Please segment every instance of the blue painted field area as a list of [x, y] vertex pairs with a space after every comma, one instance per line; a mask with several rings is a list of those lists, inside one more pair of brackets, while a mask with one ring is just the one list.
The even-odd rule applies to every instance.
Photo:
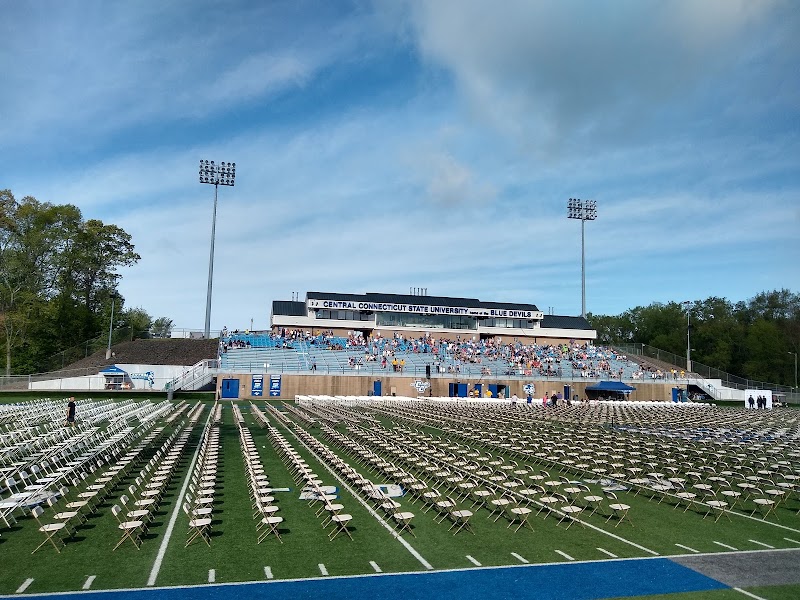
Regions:
[[[401, 598], [417, 600], [440, 600], [444, 598], [457, 598], [461, 600], [495, 600], [533, 598], [540, 600], [587, 600], [617, 597], [724, 589], [724, 584], [666, 559], [648, 559], [570, 564], [538, 565], [411, 574], [365, 576], [342, 578], [329, 578], [189, 587], [95, 592], [105, 600], [185, 600], [232, 600], [237, 596], [252, 599], [292, 598], [297, 599], [349, 600], [355, 598]], [[59, 598], [86, 597], [85, 593], [58, 594]], [[30, 595], [25, 598], [45, 598], [49, 596]]]

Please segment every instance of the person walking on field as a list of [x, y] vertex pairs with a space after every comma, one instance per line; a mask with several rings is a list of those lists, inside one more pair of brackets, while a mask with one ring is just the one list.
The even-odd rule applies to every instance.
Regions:
[[75, 397], [70, 397], [67, 405], [66, 416], [66, 424], [71, 427], [75, 425], [76, 407], [75, 401]]

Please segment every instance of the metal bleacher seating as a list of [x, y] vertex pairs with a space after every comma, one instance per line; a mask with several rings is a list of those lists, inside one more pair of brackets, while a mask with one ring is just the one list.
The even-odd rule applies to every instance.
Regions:
[[[225, 348], [220, 357], [221, 370], [229, 371], [301, 372], [338, 375], [385, 374], [393, 372], [393, 359], [404, 362], [403, 375], [421, 377], [426, 375], [426, 367], [430, 366], [432, 376], [498, 377], [579, 380], [616, 379], [631, 380], [640, 367], [612, 349], [599, 346], [538, 345], [525, 347], [518, 343], [500, 346], [470, 341], [433, 344], [429, 339], [376, 338], [358, 345], [344, 337], [304, 336], [284, 337], [260, 334], [235, 334], [222, 340]], [[511, 357], [523, 353], [528, 357], [522, 364], [512, 363]], [[596, 368], [602, 360], [608, 368], [602, 371]], [[383, 353], [388, 353], [386, 367], [382, 366]], [[537, 362], [532, 368], [526, 363], [535, 358]]]

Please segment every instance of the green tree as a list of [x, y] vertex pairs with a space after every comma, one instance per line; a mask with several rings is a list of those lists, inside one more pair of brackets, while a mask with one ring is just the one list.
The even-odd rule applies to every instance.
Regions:
[[775, 323], [760, 318], [752, 324], [748, 330], [746, 341], [748, 353], [748, 357], [745, 363], [745, 371], [748, 378], [769, 382], [784, 383], [789, 383], [781, 367], [787, 362], [784, 358], [787, 352], [787, 346], [779, 328]]
[[138, 307], [126, 310], [121, 312], [119, 321], [120, 327], [124, 327], [130, 329], [130, 339], [138, 338], [149, 337], [153, 320], [144, 308]]
[[173, 320], [166, 317], [159, 317], [153, 322], [151, 330], [153, 337], [160, 338], [170, 338], [173, 325]]
[[118, 270], [139, 260], [128, 233], [114, 225], [108, 225], [98, 220], [83, 220], [80, 210], [74, 206], [43, 203], [29, 196], [17, 201], [9, 190], [1, 190], [0, 196], [0, 339], [5, 357], [5, 372], [9, 375], [16, 364], [30, 370], [45, 357], [100, 334], [110, 303], [110, 293], [115, 290], [120, 276]]
[[55, 292], [60, 253], [68, 242], [67, 233], [70, 224], [80, 217], [79, 211], [73, 206], [57, 206], [47, 203], [42, 203], [31, 197], [25, 197], [18, 203], [10, 191], [5, 190], [0, 193], [0, 282], [0, 318], [5, 349], [5, 372], [10, 374], [14, 348], [27, 344], [33, 320], [33, 315], [41, 312], [42, 306]]

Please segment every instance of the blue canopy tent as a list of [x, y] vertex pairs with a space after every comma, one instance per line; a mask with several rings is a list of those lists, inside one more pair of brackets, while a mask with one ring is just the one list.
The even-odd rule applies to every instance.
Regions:
[[100, 370], [99, 373], [103, 375], [105, 379], [105, 389], [110, 390], [114, 390], [129, 389], [131, 386], [129, 377], [127, 372], [115, 365], [110, 365]]
[[620, 381], [601, 381], [593, 385], [587, 386], [585, 389], [588, 395], [592, 395], [596, 397], [606, 397], [619, 398], [620, 396], [626, 399], [631, 392], [637, 389]]

